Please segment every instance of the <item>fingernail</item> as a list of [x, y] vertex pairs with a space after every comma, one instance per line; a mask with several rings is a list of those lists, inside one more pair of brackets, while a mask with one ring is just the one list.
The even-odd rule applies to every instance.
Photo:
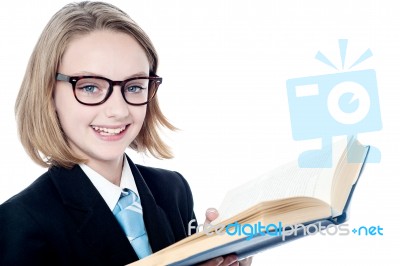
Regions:
[[223, 261], [224, 263], [224, 258], [222, 257], [219, 257], [215, 258], [215, 263], [216, 261], [217, 265], [220, 265]]
[[234, 255], [230, 255], [225, 258], [229, 264], [229, 265], [233, 263], [237, 262], [237, 258], [238, 260], [237, 256]]
[[218, 213], [217, 209], [213, 208], [208, 208], [210, 209], [207, 209], [206, 213]]

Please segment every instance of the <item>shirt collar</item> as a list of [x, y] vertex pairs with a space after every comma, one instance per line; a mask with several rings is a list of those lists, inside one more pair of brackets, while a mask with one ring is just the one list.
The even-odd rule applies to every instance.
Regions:
[[131, 190], [139, 196], [136, 184], [131, 170], [128, 162], [126, 156], [124, 157], [123, 167], [121, 177], [120, 186], [115, 185], [109, 181], [104, 177], [85, 164], [78, 164], [81, 168], [88, 177], [103, 198], [110, 209], [112, 211], [117, 203], [121, 195], [122, 189], [126, 188]]

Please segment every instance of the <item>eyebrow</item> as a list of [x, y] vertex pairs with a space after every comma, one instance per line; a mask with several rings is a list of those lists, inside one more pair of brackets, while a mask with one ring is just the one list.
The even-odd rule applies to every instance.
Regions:
[[[109, 78], [102, 75], [91, 72], [85, 71], [80, 71], [82, 72], [78, 72], [71, 75], [69, 76], [96, 76], [100, 77]], [[147, 73], [142, 71], [128, 76], [123, 79], [127, 79], [137, 77], [146, 77], [151, 76]]]

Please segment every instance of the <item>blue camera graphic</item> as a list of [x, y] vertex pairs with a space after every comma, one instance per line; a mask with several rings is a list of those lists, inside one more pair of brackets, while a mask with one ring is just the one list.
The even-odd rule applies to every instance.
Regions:
[[[378, 90], [375, 71], [371, 69], [366, 70], [343, 72], [332, 74], [296, 78], [287, 80], [287, 91], [291, 122], [292, 132], [294, 140], [306, 140], [318, 138], [322, 138], [323, 146], [321, 150], [313, 150], [307, 151], [300, 155], [298, 161], [300, 167], [331, 167], [331, 162], [321, 166], [321, 162], [316, 163], [309, 159], [316, 156], [326, 156], [330, 152], [332, 137], [343, 135], [351, 136], [360, 133], [380, 130], [382, 126], [379, 103]], [[371, 147], [368, 162], [380, 162], [380, 151], [374, 147]], [[346, 40], [340, 40], [340, 45]], [[327, 59], [324, 59], [326, 64]]]

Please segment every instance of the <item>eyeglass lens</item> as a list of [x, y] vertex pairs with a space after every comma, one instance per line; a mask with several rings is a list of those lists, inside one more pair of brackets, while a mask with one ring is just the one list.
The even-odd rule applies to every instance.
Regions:
[[[107, 97], [112, 84], [106, 80], [95, 78], [82, 78], [77, 81], [75, 85], [75, 94], [78, 100], [84, 103], [92, 104], [98, 103], [102, 101]], [[127, 102], [134, 104], [140, 104], [144, 103], [148, 101], [149, 87], [150, 79], [136, 79], [128, 81], [124, 85], [122, 91]]]

